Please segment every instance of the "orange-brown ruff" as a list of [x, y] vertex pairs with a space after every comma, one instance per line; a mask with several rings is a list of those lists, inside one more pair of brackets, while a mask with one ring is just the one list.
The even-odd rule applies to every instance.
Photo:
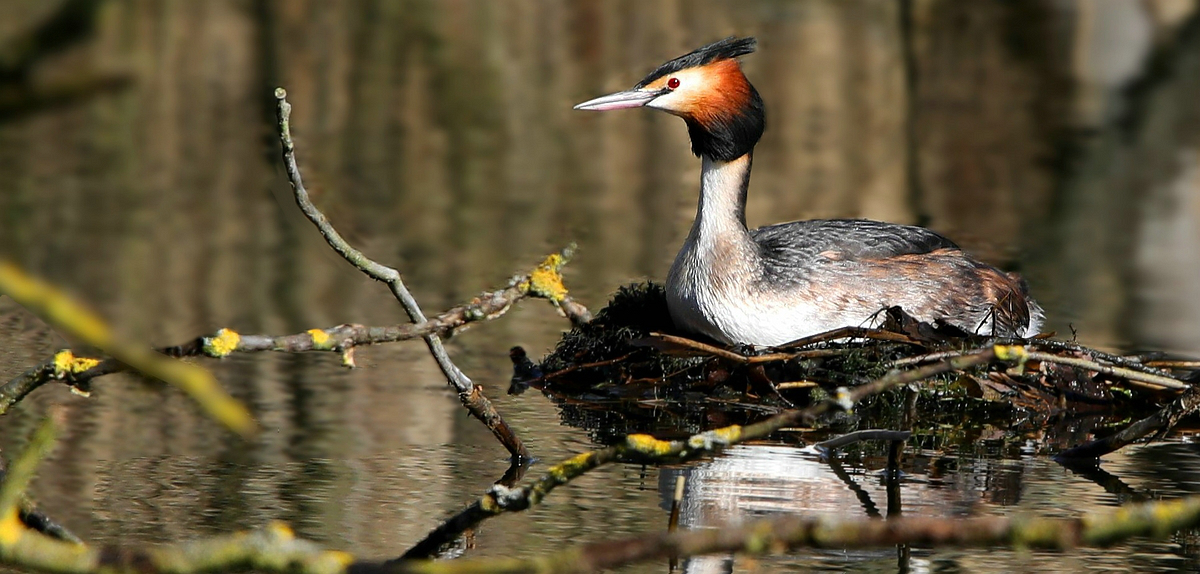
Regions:
[[632, 89], [580, 103], [575, 109], [607, 110], [646, 106], [681, 116], [687, 125], [694, 153], [702, 159], [701, 188], [696, 219], [667, 277], [667, 297], [670, 314], [680, 328], [728, 343], [774, 346], [839, 327], [874, 325], [882, 309], [897, 305], [921, 321], [949, 324], [973, 333], [1028, 337], [1037, 333], [1043, 319], [1042, 309], [1029, 297], [1024, 281], [970, 257], [949, 239], [924, 228], [867, 220], [843, 219], [791, 222], [749, 230], [745, 223], [745, 208], [753, 151], [766, 125], [762, 100], [742, 72], [736, 58], [754, 51], [755, 40], [730, 38], [703, 47], [660, 66]]

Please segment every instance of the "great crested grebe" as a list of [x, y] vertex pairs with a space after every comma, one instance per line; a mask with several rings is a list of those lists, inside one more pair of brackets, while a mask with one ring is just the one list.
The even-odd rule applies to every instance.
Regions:
[[765, 128], [764, 105], [758, 93], [745, 77], [736, 58], [755, 51], [755, 38], [727, 38], [662, 64], [631, 89], [579, 103], [574, 109], [598, 111], [642, 107], [660, 109], [685, 120], [694, 153], [702, 159], [700, 195], [695, 221], [670, 270], [666, 286], [669, 313], [679, 328], [727, 343], [773, 347], [839, 327], [876, 325], [883, 309], [896, 305], [917, 319], [934, 324], [947, 323], [971, 333], [1029, 337], [1038, 333], [1044, 311], [1029, 297], [1023, 280], [972, 258], [946, 237], [925, 228], [860, 219], [837, 219], [790, 222], [749, 230], [744, 220], [752, 153]]

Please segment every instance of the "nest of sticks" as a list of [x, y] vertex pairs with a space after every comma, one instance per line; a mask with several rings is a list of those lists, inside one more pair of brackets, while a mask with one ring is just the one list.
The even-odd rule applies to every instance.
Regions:
[[1087, 428], [1114, 424], [1139, 412], [1151, 412], [1180, 395], [1197, 376], [1200, 363], [1155, 355], [1115, 355], [1049, 336], [1025, 340], [982, 337], [943, 326], [919, 322], [898, 308], [881, 310], [881, 328], [843, 328], [774, 348], [729, 347], [676, 332], [667, 311], [664, 288], [651, 282], [622, 287], [594, 320], [565, 334], [552, 352], [539, 363], [531, 362], [518, 347], [513, 350], [514, 370], [512, 393], [533, 386], [559, 402], [568, 423], [590, 429], [602, 443], [636, 431], [679, 436], [733, 423], [746, 424], [787, 409], [799, 408], [898, 370], [914, 369], [1000, 346], [1021, 354], [962, 369], [951, 369], [890, 394], [886, 393], [823, 426], [836, 433], [849, 427], [910, 425], [952, 429], [968, 433], [987, 427], [1001, 428], [1013, 438], [1058, 427], [1079, 433], [1082, 420]]

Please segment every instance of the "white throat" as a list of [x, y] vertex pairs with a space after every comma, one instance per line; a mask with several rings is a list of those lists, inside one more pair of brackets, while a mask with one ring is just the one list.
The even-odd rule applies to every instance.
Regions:
[[749, 299], [749, 286], [758, 272], [758, 256], [744, 221], [745, 188], [750, 171], [751, 157], [747, 155], [730, 162], [722, 162], [703, 157], [701, 191], [695, 221], [667, 277], [667, 294], [669, 311], [677, 325], [685, 329], [706, 334], [718, 340], [731, 341], [725, 311], [735, 306], [735, 302]]
[[751, 158], [749, 154], [729, 162], [724, 162], [704, 156], [702, 160], [700, 195], [695, 221], [688, 238], [688, 243], [703, 237], [710, 238], [717, 235], [746, 231], [744, 214], [745, 191], [751, 165]]

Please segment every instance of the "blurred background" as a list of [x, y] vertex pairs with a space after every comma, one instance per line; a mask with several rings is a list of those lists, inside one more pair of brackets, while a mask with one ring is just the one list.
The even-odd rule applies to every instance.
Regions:
[[[630, 86], [661, 62], [727, 35], [757, 36], [760, 51], [743, 59], [746, 72], [767, 103], [768, 130], [757, 148], [747, 216], [751, 226], [814, 217], [866, 217], [930, 226], [996, 265], [1023, 273], [1050, 316], [1047, 328], [1102, 348], [1200, 354], [1200, 3], [1195, 0], [764, 0], [751, 1], [349, 0], [0, 0], [0, 253], [98, 308], [122, 334], [155, 344], [174, 344], [224, 326], [245, 332], [282, 333], [347, 322], [383, 324], [405, 320], [390, 296], [333, 254], [295, 209], [278, 158], [271, 90], [282, 85], [289, 93], [301, 167], [315, 200], [345, 236], [369, 255], [401, 269], [428, 314], [461, 302], [574, 240], [581, 248], [566, 277], [573, 294], [596, 311], [623, 282], [662, 279], [694, 216], [699, 168], [679, 119], [645, 110], [594, 115], [570, 110], [579, 101]], [[252, 405], [271, 432], [254, 446], [232, 444], [176, 393], [123, 376], [102, 380], [90, 401], [47, 387], [2, 421], [1, 446], [16, 444], [49, 404], [66, 404], [75, 422], [40, 487], [50, 512], [93, 539], [216, 531], [271, 517], [296, 521], [304, 534], [381, 556], [398, 551], [483, 489], [503, 470], [503, 454], [477, 422], [466, 419], [420, 344], [362, 350], [359, 371], [340, 370], [335, 356], [239, 357], [213, 364], [221, 380]], [[640, 529], [658, 516], [655, 480], [632, 468], [613, 468], [555, 499], [562, 507], [500, 533], [491, 547], [551, 548], [558, 539]], [[551, 347], [566, 324], [541, 303], [526, 303], [513, 314], [450, 341], [459, 363], [495, 397], [508, 379], [507, 347], [523, 343], [536, 358]], [[539, 456], [551, 459], [589, 446], [585, 433], [561, 428], [553, 405], [531, 396], [499, 399], [499, 408]], [[9, 378], [68, 344], [8, 300], [0, 299], [0, 377]], [[600, 504], [585, 489], [620, 493], [630, 504]], [[1051, 472], [1039, 488], [1070, 488]]]

